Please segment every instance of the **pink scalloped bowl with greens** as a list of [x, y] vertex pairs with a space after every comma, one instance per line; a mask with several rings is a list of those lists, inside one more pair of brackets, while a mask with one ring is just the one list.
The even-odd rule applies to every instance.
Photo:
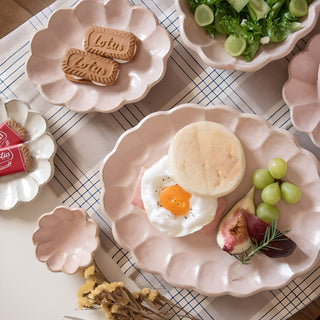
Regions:
[[317, 22], [320, 8], [320, 2], [315, 0], [312, 1], [309, 6], [308, 15], [300, 19], [301, 25], [300, 29], [290, 34], [284, 41], [276, 43], [269, 43], [261, 46], [254, 57], [251, 61], [246, 61], [242, 56], [234, 57], [226, 53], [224, 46], [226, 36], [220, 34], [212, 38], [206, 30], [195, 22], [194, 16], [191, 10], [187, 0], [175, 0], [180, 22], [180, 32], [183, 43], [190, 49], [196, 52], [203, 61], [203, 62], [212, 67], [219, 69], [230, 69], [249, 72], [256, 71], [260, 69], [272, 61], [277, 60], [287, 55], [291, 52], [298, 41], [309, 33], [313, 29]]

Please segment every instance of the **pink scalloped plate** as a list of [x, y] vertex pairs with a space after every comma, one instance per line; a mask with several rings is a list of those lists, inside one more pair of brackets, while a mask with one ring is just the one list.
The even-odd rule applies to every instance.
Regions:
[[303, 51], [298, 54], [290, 61], [289, 68], [289, 77], [283, 88], [283, 97], [290, 109], [292, 122], [296, 129], [302, 132], [307, 133], [315, 145], [320, 148], [320, 34], [317, 34], [310, 40]]
[[225, 36], [219, 35], [213, 39], [205, 32], [204, 28], [199, 26], [195, 23], [193, 15], [188, 5], [187, 0], [175, 0], [176, 5], [180, 21], [180, 31], [182, 40], [188, 48], [196, 52], [205, 63], [215, 68], [222, 69], [229, 69], [252, 72], [260, 69], [272, 61], [277, 60], [285, 56], [291, 52], [298, 41], [300, 39], [308, 34], [316, 24], [318, 20], [320, 5], [320, 1], [312, 1], [309, 7], [309, 12], [307, 17], [301, 20], [302, 25], [300, 30], [290, 34], [285, 41], [278, 43], [273, 43], [262, 46], [252, 61], [246, 62], [242, 57], [233, 57], [227, 54], [224, 48]]
[[[319, 164], [314, 155], [300, 146], [292, 134], [285, 130], [273, 129], [265, 119], [256, 115], [240, 113], [231, 107], [223, 106], [202, 107], [194, 104], [184, 104], [169, 111], [159, 112], [149, 115], [136, 126], [122, 135], [111, 153], [106, 157], [101, 171], [102, 189], [101, 205], [112, 226], [114, 237], [121, 246], [132, 252], [138, 267], [149, 272], [159, 274], [168, 282], [176, 287], [192, 289], [205, 295], [216, 296], [228, 294], [240, 297], [249, 296], [262, 290], [281, 288], [295, 277], [311, 268], [315, 262], [320, 246], [319, 226], [320, 220], [320, 199], [318, 195], [320, 186]], [[244, 265], [236, 272], [239, 265], [238, 260], [224, 252], [217, 246], [215, 233], [209, 236], [199, 232], [180, 238], [170, 238], [155, 229], [149, 222], [145, 212], [129, 204], [141, 167], [151, 165], [167, 153], [170, 142], [176, 132], [187, 124], [203, 120], [212, 121], [223, 124], [235, 133], [242, 142], [246, 157], [246, 170], [244, 178], [239, 187], [225, 198], [228, 209], [250, 189], [252, 172], [258, 168], [265, 168], [269, 160], [275, 157], [281, 157], [287, 160], [288, 164], [287, 180], [299, 186], [302, 190], [302, 196], [299, 202], [293, 205], [286, 204], [282, 200], [277, 204], [280, 214], [277, 228], [281, 230], [292, 229], [288, 235], [297, 243], [298, 248], [288, 258], [272, 259], [262, 255], [255, 256], [250, 265]]]
[[[128, 0], [110, 0], [105, 2], [94, 0], [82, 0], [75, 8], [60, 9], [53, 13], [46, 28], [37, 32], [31, 40], [31, 55], [27, 61], [26, 70], [28, 77], [46, 100], [53, 104], [60, 105], [65, 105], [72, 110], [79, 113], [96, 111], [101, 112], [113, 112], [128, 103], [132, 103], [140, 100], [146, 96], [150, 89], [162, 79], [166, 71], [166, 64], [172, 50], [172, 41], [167, 31], [161, 26], [153, 13], [148, 9], [131, 4]], [[118, 78], [115, 84], [111, 86], [100, 86], [91, 84], [77, 83], [66, 80], [65, 75], [61, 68], [61, 63], [67, 48], [74, 48], [83, 49], [83, 41], [86, 29], [91, 25], [96, 25], [131, 32], [140, 40], [135, 58], [129, 62], [120, 64]]]

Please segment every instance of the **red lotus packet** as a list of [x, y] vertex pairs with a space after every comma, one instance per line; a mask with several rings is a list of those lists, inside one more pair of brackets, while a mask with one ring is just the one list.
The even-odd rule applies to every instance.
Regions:
[[15, 121], [11, 119], [8, 120], [0, 124], [0, 148], [8, 147], [14, 145], [20, 144], [26, 141], [27, 135], [25, 128], [23, 127]]
[[33, 165], [33, 161], [28, 148], [24, 143], [19, 145], [9, 146], [10, 147], [0, 149], [0, 176], [3, 176], [19, 172], [31, 170]]

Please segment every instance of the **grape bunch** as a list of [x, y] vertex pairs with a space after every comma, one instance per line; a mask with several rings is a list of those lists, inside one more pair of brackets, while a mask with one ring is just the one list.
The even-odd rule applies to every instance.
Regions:
[[278, 219], [279, 213], [278, 208], [275, 206], [281, 198], [286, 202], [291, 204], [299, 201], [301, 196], [301, 190], [293, 184], [282, 180], [286, 174], [287, 170], [287, 164], [285, 160], [281, 158], [275, 158], [268, 162], [268, 169], [258, 169], [253, 173], [252, 182], [256, 189], [262, 190], [261, 194], [261, 198], [263, 202], [258, 205], [256, 209], [256, 215], [268, 223]]

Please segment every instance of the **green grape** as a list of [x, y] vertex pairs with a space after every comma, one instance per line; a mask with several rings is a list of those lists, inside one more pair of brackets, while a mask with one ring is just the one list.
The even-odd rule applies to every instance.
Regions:
[[200, 26], [205, 26], [211, 24], [214, 20], [214, 14], [212, 9], [208, 6], [204, 4], [200, 4], [196, 9], [194, 15], [195, 22]]
[[274, 221], [278, 219], [279, 213], [278, 208], [272, 205], [263, 202], [259, 204], [256, 209], [256, 215], [260, 218], [266, 222], [270, 224]]
[[265, 187], [274, 182], [274, 179], [267, 169], [258, 169], [253, 173], [252, 180], [252, 184], [256, 187], [254, 188], [259, 189], [261, 190], [265, 188]]
[[296, 17], [302, 17], [308, 14], [308, 4], [306, 0], [291, 0], [289, 3], [289, 12], [295, 16]]
[[271, 205], [275, 205], [281, 198], [281, 194], [280, 187], [278, 182], [275, 182], [267, 186], [262, 190], [261, 197], [262, 201]]
[[295, 203], [299, 201], [301, 197], [301, 190], [296, 186], [288, 182], [282, 182], [280, 187], [281, 191], [282, 198], [288, 203]]
[[238, 37], [237, 37], [233, 35], [229, 35], [224, 44], [225, 51], [230, 55], [233, 56], [237, 56], [241, 55], [244, 51], [246, 47], [246, 40], [240, 36]]
[[287, 171], [287, 164], [285, 160], [281, 158], [275, 158], [270, 161], [268, 165], [268, 169], [271, 175], [276, 179], [282, 179], [285, 175]]

